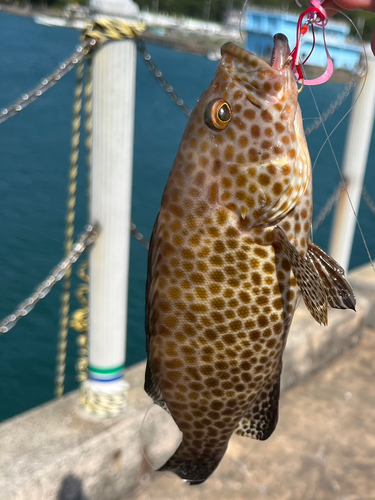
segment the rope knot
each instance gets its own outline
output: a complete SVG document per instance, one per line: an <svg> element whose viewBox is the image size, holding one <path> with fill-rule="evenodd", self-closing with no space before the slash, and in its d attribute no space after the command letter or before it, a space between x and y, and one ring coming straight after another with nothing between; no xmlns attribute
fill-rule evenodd
<svg viewBox="0 0 375 500"><path fill-rule="evenodd" d="M84 41L91 39L95 40L98 43L104 43L111 40L122 40L128 38L138 38L146 29L145 23L137 21L132 22L128 21L115 20L102 17L87 24L83 31L82 36Z"/></svg>

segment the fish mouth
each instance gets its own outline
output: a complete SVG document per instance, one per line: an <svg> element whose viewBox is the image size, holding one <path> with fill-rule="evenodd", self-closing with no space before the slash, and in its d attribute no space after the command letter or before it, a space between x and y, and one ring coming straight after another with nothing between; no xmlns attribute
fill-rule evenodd
<svg viewBox="0 0 375 500"><path fill-rule="evenodd" d="M236 86L245 93L248 100L257 107L262 108L266 108L279 102L283 95L291 89L294 89L294 79L289 57L290 53L288 39L284 34L279 33L274 36L274 42L270 65L258 56L230 42L223 45L221 49L222 54L222 58L220 66ZM265 89L264 82L267 82L268 89Z"/></svg>
<svg viewBox="0 0 375 500"><path fill-rule="evenodd" d="M281 33L277 33L273 39L273 47L270 65L260 57L245 49L238 46L231 42L224 44L221 49L222 56L229 55L231 60L234 65L234 69L242 69L242 71L252 72L262 70L270 70L271 68L275 70L282 70L288 60L290 53L289 43L287 37Z"/></svg>
<svg viewBox="0 0 375 500"><path fill-rule="evenodd" d="M287 62L290 54L290 50L288 40L286 36L281 33L279 33L274 36L274 43L271 58L270 66L277 70L281 70Z"/></svg>

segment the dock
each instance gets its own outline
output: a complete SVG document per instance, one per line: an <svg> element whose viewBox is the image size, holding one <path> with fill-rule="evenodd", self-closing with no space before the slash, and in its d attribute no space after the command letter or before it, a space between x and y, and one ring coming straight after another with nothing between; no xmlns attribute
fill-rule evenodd
<svg viewBox="0 0 375 500"><path fill-rule="evenodd" d="M357 298L357 311L329 310L329 327L318 326L300 299L283 358L282 391L278 426L270 439L264 442L233 436L224 459L210 478L201 486L189 486L172 474L155 471L173 454L182 436L169 415L154 404L144 391L145 361L125 370L126 313L130 234L131 207L131 189L136 62L138 49L155 79L186 116L190 111L152 61L144 46L143 38L155 35L143 35L144 25L137 22L138 7L128 0L133 11L126 26L114 19L111 25L100 20L100 0L92 0L98 10L95 28L88 32L80 48L47 79L13 106L1 111L3 121L14 116L55 84L69 70L77 66L67 220L66 256L39 289L17 309L18 316L11 314L0 329L3 335L40 300L62 276L65 280L58 351L57 382L57 399L0 423L0 500L199 500L223 499L326 500L362 500L374 498L375 404L375 301L374 268L368 264L347 273ZM83 288L82 299L88 293L88 306L83 299L81 331L81 390L64 395L65 364L69 322L70 268L84 249L80 240L73 245L75 196L82 104L86 105L86 133L92 143L87 155L92 169L90 227L101 236L89 256L90 279ZM164 37L162 41L179 50L192 50L190 43ZM363 185L347 177L348 192L355 184L359 206ZM97 44L90 66L83 60ZM357 173L359 152L353 162ZM351 251L352 243L347 236L346 243ZM121 5L113 0L113 9Z"/></svg>
<svg viewBox="0 0 375 500"><path fill-rule="evenodd" d="M0 440L2 447L0 458L0 489L3 499L34 500L190 500L222 498L235 500L268 498L276 500L362 499L371 498L375 485L373 474L375 440L375 387L373 382L375 374L375 292L373 270L368 264L350 272L348 278L354 288L357 298L357 312L330 310L328 327L318 326L301 303L297 309L284 356L279 422L274 434L265 443L236 436L232 436L226 455L213 475L202 486L188 486L171 473L158 473L151 468L152 457L157 453L154 466L172 454L180 439L179 431L165 412L154 406L143 390L145 363L140 363L126 370L125 377L129 385L127 408L119 417L102 419L91 417L79 410L78 391L65 395L61 400L50 402L0 424Z"/></svg>

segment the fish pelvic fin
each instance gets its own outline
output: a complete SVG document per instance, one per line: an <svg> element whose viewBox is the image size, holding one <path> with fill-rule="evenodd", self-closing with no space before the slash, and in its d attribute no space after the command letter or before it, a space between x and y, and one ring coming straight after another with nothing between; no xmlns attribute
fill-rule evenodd
<svg viewBox="0 0 375 500"><path fill-rule="evenodd" d="M329 306L333 308L344 309L351 309L355 311L356 301L355 295L353 290L346 278L344 270L334 259L311 241L309 241L308 244L307 258L311 261L318 273L323 283L327 296Z"/></svg>
<svg viewBox="0 0 375 500"><path fill-rule="evenodd" d="M152 398L153 402L162 408L169 413L170 413L168 408L162 396L160 388L157 380L151 368L150 362L147 360L146 368L144 389L147 394Z"/></svg>
<svg viewBox="0 0 375 500"><path fill-rule="evenodd" d="M259 440L267 440L275 430L278 420L278 414L280 390L280 374L277 380L274 384L273 382L271 389L268 391L264 389L259 392L255 400L251 403L250 407L241 419L235 433L241 436L248 437Z"/></svg>
<svg viewBox="0 0 375 500"><path fill-rule="evenodd" d="M179 447L174 454L163 466L158 469L158 471L170 471L176 474L183 480L187 482L191 485L197 485L203 483L214 471L217 467L226 451L227 445L218 453L216 449L214 454L207 452L201 455L192 456L190 452L186 454L186 446L183 440Z"/></svg>
<svg viewBox="0 0 375 500"><path fill-rule="evenodd" d="M289 261L295 278L301 291L303 299L307 308L313 317L319 324L328 325L328 319L327 310L328 302L326 288L319 274L311 260L302 256L298 251L289 241L282 229L276 226L274 229L275 239L281 246Z"/></svg>

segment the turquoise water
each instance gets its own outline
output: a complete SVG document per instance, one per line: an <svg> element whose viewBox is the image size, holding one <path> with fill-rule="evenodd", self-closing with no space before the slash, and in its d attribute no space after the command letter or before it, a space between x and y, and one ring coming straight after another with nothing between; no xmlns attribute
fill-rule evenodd
<svg viewBox="0 0 375 500"><path fill-rule="evenodd" d="M70 147L70 133L75 74L69 74L57 85L19 115L0 126L0 239L0 319L9 314L49 272L63 255L64 222ZM138 61L134 157L133 220L148 238L158 209L163 188L179 144L187 120L158 86L139 57ZM56 285L48 297L39 303L31 314L25 318L9 333L0 338L0 421L52 398L57 334L60 285ZM78 42L78 31L38 26L30 19L0 13L0 107L4 107L15 101L21 94L31 89L73 51ZM217 63L198 57L150 45L149 51L172 85L191 107L211 80ZM144 292L147 252L134 240L131 251L127 354L127 366L145 358L144 337ZM338 182L339 175L331 154L326 148L318 161L314 176L314 204L316 215ZM85 169L83 160L78 181L77 234L86 224ZM74 367L76 355L75 332L70 332L69 339L66 385L68 391L76 387ZM365 205L360 207L360 220L370 248L375 253L374 217ZM327 84L314 90L321 109L325 109L344 87L338 84ZM366 263L366 253L357 233L350 267ZM374 140L366 177L367 189L375 200ZM300 96L305 119L318 116L307 88ZM340 162L347 124L346 120L331 139ZM308 138L313 161L324 139L323 131L319 130ZM330 227L329 216L314 237L317 243L326 248ZM349 106L349 101L326 124L330 131Z"/></svg>

